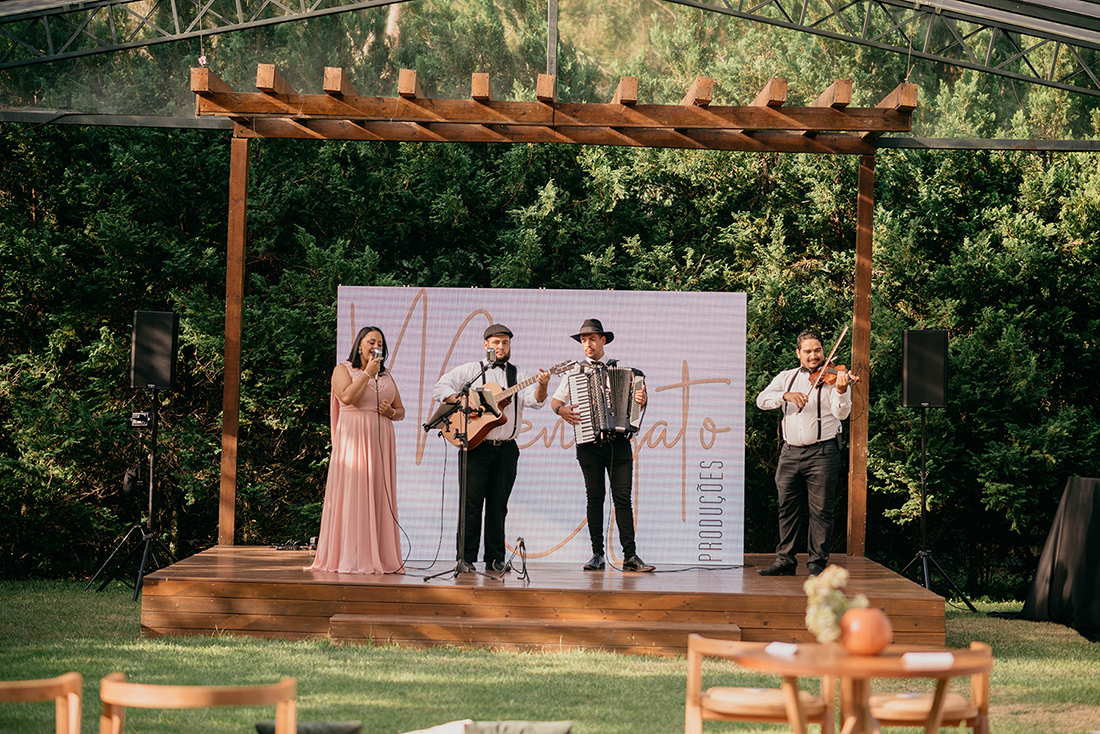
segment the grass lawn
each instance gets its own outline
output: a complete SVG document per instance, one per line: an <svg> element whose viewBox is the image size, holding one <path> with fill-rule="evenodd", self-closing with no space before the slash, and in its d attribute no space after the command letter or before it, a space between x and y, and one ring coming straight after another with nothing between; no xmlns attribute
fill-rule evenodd
<svg viewBox="0 0 1100 734"><path fill-rule="evenodd" d="M100 593L83 591L82 582L45 582L0 582L0 665L4 679L40 678L74 670L85 675L84 732L98 732L98 681L104 674L121 669L134 681L195 684L267 683L288 675L298 679L299 721L361 720L370 734L395 734L465 718L480 720L572 720L576 734L670 734L683 731L684 658L639 657L600 652L514 653L450 649L413 650L390 647L333 646L323 641L283 642L230 637L140 638L139 605L132 602L132 592L119 584ZM992 731L998 734L1030 733L1073 734L1100 732L1100 646L1061 626L985 616L988 611L1015 611L1020 605L980 603L978 616L964 609L947 612L947 644L964 648L972 639L991 643L997 663L992 676ZM272 719L272 708L200 711L128 711L126 731L156 734L175 732L250 732L255 721ZM52 732L53 707L49 704L0 704L0 732ZM718 661L707 668L704 684L777 685L777 681ZM783 731L783 726L708 724L707 731ZM966 693L966 681L957 683L959 692Z"/></svg>

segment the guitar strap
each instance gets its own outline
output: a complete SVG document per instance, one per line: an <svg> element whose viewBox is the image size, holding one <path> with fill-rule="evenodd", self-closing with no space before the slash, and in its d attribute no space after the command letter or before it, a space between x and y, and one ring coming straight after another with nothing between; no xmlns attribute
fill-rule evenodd
<svg viewBox="0 0 1100 734"><path fill-rule="evenodd" d="M513 428L512 433L508 440L513 440L518 430L518 408L520 400L519 394L513 396L512 400L513 410L513 417L512 422ZM511 387L515 385L517 381L517 368L509 362L506 366L507 381L507 387Z"/></svg>

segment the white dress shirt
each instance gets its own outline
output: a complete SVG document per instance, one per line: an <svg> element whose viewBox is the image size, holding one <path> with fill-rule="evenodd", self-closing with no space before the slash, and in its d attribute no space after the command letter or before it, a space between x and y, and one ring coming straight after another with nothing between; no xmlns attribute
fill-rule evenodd
<svg viewBox="0 0 1100 734"><path fill-rule="evenodd" d="M485 440L502 441L516 438L521 427L524 408L540 409L546 400L536 401L535 396L538 386L537 381L513 395L509 405L500 412L507 418L507 422L496 427L485 436ZM457 394L468 381L479 373L485 363L484 361L465 363L443 375L432 389L432 398L439 402L452 395ZM490 382L495 383L503 389L508 387L506 370L504 365L490 367L485 373L484 379L478 378L470 388L476 388ZM523 371L517 368L516 384L522 382L537 374Z"/></svg>
<svg viewBox="0 0 1100 734"><path fill-rule="evenodd" d="M833 438L841 431L841 421L847 418L851 409L851 390L842 394L837 391L834 385L824 384L821 388L810 393L811 382L808 371L799 367L781 372L757 395L756 404L760 409L769 410L781 408L783 412L782 431L785 442L795 446L807 446ZM788 392L809 394L807 403L800 413L796 404L784 400L783 395Z"/></svg>

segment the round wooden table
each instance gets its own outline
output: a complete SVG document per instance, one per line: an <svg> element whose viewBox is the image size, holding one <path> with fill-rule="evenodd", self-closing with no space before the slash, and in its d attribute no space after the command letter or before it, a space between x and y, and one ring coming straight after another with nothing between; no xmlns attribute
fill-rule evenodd
<svg viewBox="0 0 1100 734"><path fill-rule="evenodd" d="M836 676L841 682L841 714L844 721L842 734L862 734L879 731L879 725L869 711L870 683L872 678L930 678L936 680L935 696L925 727L926 734L936 734L942 719L942 706L950 679L957 677L992 671L993 658L984 653L967 649L943 649L915 646L890 645L878 655L866 656L848 654L839 644L801 643L792 655L770 653L767 643L760 643L733 655L736 662L745 667L782 676L785 683L797 686L798 677ZM805 719L801 711L791 711L791 720L797 730L805 731ZM905 653L918 653L917 665L906 665ZM949 660L945 653L952 654Z"/></svg>

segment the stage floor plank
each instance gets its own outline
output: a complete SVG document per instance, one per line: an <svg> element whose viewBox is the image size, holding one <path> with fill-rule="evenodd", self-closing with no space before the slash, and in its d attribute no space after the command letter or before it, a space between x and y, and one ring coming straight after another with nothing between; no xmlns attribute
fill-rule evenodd
<svg viewBox="0 0 1100 734"><path fill-rule="evenodd" d="M770 564L772 555L746 555L744 568L707 569L660 566L656 573L583 572L577 564L530 563L526 580L514 571L499 580L475 573L426 579L427 575L450 567L450 562L425 571L410 567L405 575L336 574L304 570L312 562L312 552L248 546L216 546L144 577L141 628L145 636L223 634L286 638L328 638L340 643L481 646L506 649L556 649L599 648L633 653L682 654L690 631L726 639L800 641L813 639L805 628L804 563L795 577L762 578L756 571ZM945 641L944 599L865 557L834 556L830 561L849 570L848 596L861 593L890 616L896 643L942 645Z"/></svg>

